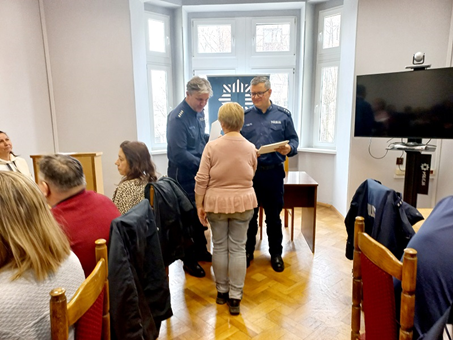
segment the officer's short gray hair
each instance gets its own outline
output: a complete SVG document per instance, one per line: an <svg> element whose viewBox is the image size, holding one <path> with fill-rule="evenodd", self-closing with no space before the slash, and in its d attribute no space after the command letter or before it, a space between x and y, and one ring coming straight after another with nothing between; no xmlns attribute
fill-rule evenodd
<svg viewBox="0 0 453 340"><path fill-rule="evenodd" d="M187 83L186 88L188 94L191 95L195 92L200 93L209 93L210 98L213 94L212 88L210 82L206 79L202 78L198 76L195 76Z"/></svg>
<svg viewBox="0 0 453 340"><path fill-rule="evenodd" d="M269 78L265 76L257 76L252 79L250 84L254 86L255 86L261 83L264 83L266 90L271 88L271 84Z"/></svg>

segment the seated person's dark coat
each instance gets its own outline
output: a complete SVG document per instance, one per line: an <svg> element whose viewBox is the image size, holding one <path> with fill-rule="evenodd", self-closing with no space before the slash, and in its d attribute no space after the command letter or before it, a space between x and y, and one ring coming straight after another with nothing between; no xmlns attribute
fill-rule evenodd
<svg viewBox="0 0 453 340"><path fill-rule="evenodd" d="M354 234L354 224L356 216L362 216L365 220L365 230L369 235L388 248L397 258L401 257L411 237L415 234L412 225L424 218L418 210L402 200L401 194L384 186L378 181L371 179L366 179L359 187L353 197L349 210L345 219L345 224L348 235L346 247L346 258L353 260Z"/></svg>
<svg viewBox="0 0 453 340"><path fill-rule="evenodd" d="M149 199L151 185L154 189L154 194L153 207L156 219L156 224L159 229L160 242L165 266L168 266L176 260L184 258L186 248L193 244L193 229L201 226L198 221L196 210L194 205L180 185L173 179L169 177L162 177L156 182L149 182L145 189L145 198Z"/></svg>
<svg viewBox="0 0 453 340"><path fill-rule="evenodd" d="M160 247L159 237L152 210L148 200L143 200L125 214L112 221L110 234L109 257L110 312L111 318L112 339L154 339L158 337L161 321L172 316L169 287Z"/></svg>

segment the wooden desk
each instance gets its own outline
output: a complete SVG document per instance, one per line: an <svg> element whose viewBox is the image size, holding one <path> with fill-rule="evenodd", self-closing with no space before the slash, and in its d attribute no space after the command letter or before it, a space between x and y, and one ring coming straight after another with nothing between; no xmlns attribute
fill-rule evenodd
<svg viewBox="0 0 453 340"><path fill-rule="evenodd" d="M294 208L302 208L301 225L301 231L311 250L314 254L315 246L316 220L317 190L318 183L305 172L301 171L288 171L284 181L284 209L291 209L291 222L292 234L294 227Z"/></svg>
<svg viewBox="0 0 453 340"><path fill-rule="evenodd" d="M415 232L419 232L418 231L424 222L428 217L432 211L434 209L432 208L418 208L418 211L423 215L424 219L425 220L422 220L413 225L413 228Z"/></svg>
<svg viewBox="0 0 453 340"><path fill-rule="evenodd" d="M85 153L61 153L63 154L71 156L79 160L82 165L87 185L85 189L95 191L99 193L104 194L103 180L102 173L102 164L101 160L102 152L89 152ZM33 162L34 174L36 183L38 183L38 178L39 172L38 161L44 155L31 155Z"/></svg>

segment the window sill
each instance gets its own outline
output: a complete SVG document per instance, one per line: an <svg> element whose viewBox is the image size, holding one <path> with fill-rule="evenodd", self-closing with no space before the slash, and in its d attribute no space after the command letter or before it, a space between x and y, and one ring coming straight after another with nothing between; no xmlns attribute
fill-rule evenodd
<svg viewBox="0 0 453 340"><path fill-rule="evenodd" d="M313 148L306 147L302 148L298 148L298 152L313 153L325 154L329 154L336 155L336 149L329 149Z"/></svg>
<svg viewBox="0 0 453 340"><path fill-rule="evenodd" d="M162 149L160 150L154 150L150 151L150 154L153 155L165 155L167 154L167 150L166 149Z"/></svg>
<svg viewBox="0 0 453 340"><path fill-rule="evenodd" d="M331 149L327 149L315 148L303 147L305 148L298 148L298 152L310 153L329 154L336 155L336 150ZM153 155L165 155L167 154L167 150L154 150L150 152L152 156Z"/></svg>

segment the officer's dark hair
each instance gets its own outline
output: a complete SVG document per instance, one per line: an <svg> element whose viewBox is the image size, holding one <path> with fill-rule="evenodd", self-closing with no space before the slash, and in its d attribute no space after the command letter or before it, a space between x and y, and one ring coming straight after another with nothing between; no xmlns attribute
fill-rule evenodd
<svg viewBox="0 0 453 340"><path fill-rule="evenodd" d="M240 131L244 123L244 111L241 105L235 102L229 102L231 103L226 103L219 108L218 119L226 128L232 131Z"/></svg>
<svg viewBox="0 0 453 340"><path fill-rule="evenodd" d="M40 174L40 178L44 181L54 186L58 190L63 192L78 186L86 184L83 168L80 162L75 158L68 155L57 154L53 155L46 155L41 158L38 163Z"/></svg>
<svg viewBox="0 0 453 340"><path fill-rule="evenodd" d="M123 141L120 145L129 166L129 171L123 179L122 181L127 180L135 179L139 179L145 182L153 182L157 181L156 169L154 164L151 159L151 156L147 147L145 143L137 141Z"/></svg>
<svg viewBox="0 0 453 340"><path fill-rule="evenodd" d="M187 84L186 87L187 93L190 95L194 93L194 92L203 93L208 93L210 97L214 94L213 93L212 88L210 82L206 79L202 78L198 76L194 76Z"/></svg>
<svg viewBox="0 0 453 340"><path fill-rule="evenodd" d="M270 89L271 88L271 84L269 78L265 76L257 76L252 79L250 84L254 86L255 86L261 83L264 83L266 90Z"/></svg>

